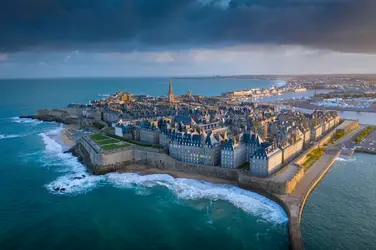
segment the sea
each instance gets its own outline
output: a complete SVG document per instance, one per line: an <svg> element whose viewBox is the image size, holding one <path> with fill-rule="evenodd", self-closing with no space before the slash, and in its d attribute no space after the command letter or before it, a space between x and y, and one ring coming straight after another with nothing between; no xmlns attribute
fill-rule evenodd
<svg viewBox="0 0 376 250"><path fill-rule="evenodd" d="M213 184L199 180L176 178L164 174L141 176L136 173L113 173L101 176L94 176L87 172L84 166L68 153L64 153L68 148L62 142L59 135L64 126L57 123L17 118L21 115L33 114L40 108L61 108L72 102L87 103L91 100L103 98L120 90L145 95L167 95L169 78L75 78L71 79L42 79L0 80L0 249L170 249L288 249L288 218L282 208L272 201L255 193L230 185ZM224 92L255 87L264 88L281 82L253 80L189 79L173 79L173 89L176 94L184 94L189 90L192 94L219 95ZM65 188L64 192L57 192L53 189L57 186Z"/></svg>
<svg viewBox="0 0 376 250"><path fill-rule="evenodd" d="M302 217L302 233L304 241L305 249L309 250L324 249L376 249L376 191L375 184L376 174L375 155L359 153L355 153L353 157L348 160L339 158L308 198Z"/></svg>

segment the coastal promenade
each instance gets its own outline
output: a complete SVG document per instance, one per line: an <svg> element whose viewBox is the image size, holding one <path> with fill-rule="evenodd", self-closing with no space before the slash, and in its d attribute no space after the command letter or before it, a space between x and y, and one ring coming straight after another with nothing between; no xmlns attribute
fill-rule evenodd
<svg viewBox="0 0 376 250"><path fill-rule="evenodd" d="M289 223L290 245L291 249L304 249L303 239L300 227L301 219L305 204L310 194L330 169L340 155L343 146L347 145L353 141L357 134L361 132L364 128L364 126L360 126L347 134L340 140L336 142L332 145L328 146L323 156L306 171L304 176L296 186L292 193L285 195L278 195L278 197L282 202L289 217Z"/></svg>

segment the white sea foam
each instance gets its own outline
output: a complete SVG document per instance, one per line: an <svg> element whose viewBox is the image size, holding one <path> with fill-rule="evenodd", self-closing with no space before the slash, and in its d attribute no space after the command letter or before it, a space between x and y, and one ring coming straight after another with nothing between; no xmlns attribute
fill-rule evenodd
<svg viewBox="0 0 376 250"><path fill-rule="evenodd" d="M248 213L254 214L266 220L280 224L287 223L287 216L281 207L274 202L262 196L252 192L244 190L232 185L227 185L215 184L198 180L191 179L177 178L176 179L169 175L163 174L149 175L143 176L132 173L111 173L106 175L107 180L117 187L124 187L131 188L137 186L151 187L158 186L164 186L171 190L178 198L188 200L210 199L211 200L222 200L227 201Z"/></svg>
<svg viewBox="0 0 376 250"><path fill-rule="evenodd" d="M4 139L8 139L22 137L22 135L10 134L0 134L0 140Z"/></svg>
<svg viewBox="0 0 376 250"><path fill-rule="evenodd" d="M13 122L18 123L22 123L26 124L35 125L43 123L43 121L41 121L34 119L28 118L12 117L10 120Z"/></svg>
<svg viewBox="0 0 376 250"><path fill-rule="evenodd" d="M50 191L57 194L68 194L73 195L87 192L96 187L103 177L88 174L85 167L74 156L69 153L64 153L64 147L54 139L60 134L63 127L58 127L56 129L40 134L45 145L44 157L43 159L45 163L43 166L52 167L59 172L66 172L66 174L57 178L56 180L44 186Z"/></svg>
<svg viewBox="0 0 376 250"><path fill-rule="evenodd" d="M99 97L109 97L111 95L109 94L98 94Z"/></svg>
<svg viewBox="0 0 376 250"><path fill-rule="evenodd" d="M336 160L340 162L354 162L355 161L355 157L352 157L348 159L340 157L336 157L338 158Z"/></svg>
<svg viewBox="0 0 376 250"><path fill-rule="evenodd" d="M167 188L173 192L178 198L186 200L194 200L207 199L215 201L220 200L227 201L246 212L259 216L265 220L279 224L283 224L287 222L287 217L282 208L274 202L258 194L230 185L213 184L211 183L193 179L175 178L166 174L147 175L143 176L135 173L110 173L103 176L94 176L87 173L85 168L72 154L63 153L63 146L53 139L64 127L60 127L51 131L40 134L45 145L45 155L48 157L47 164L55 169L59 166L58 171L66 171L66 173L44 187L52 193L62 195L73 195L85 193L97 187L107 183L120 188L132 188L136 190L136 194L141 195L147 195L151 193L146 189L158 186L162 186Z"/></svg>

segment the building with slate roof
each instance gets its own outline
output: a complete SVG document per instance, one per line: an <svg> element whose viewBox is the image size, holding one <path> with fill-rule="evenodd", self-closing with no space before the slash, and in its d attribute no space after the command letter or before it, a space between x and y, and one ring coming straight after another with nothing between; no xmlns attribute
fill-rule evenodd
<svg viewBox="0 0 376 250"><path fill-rule="evenodd" d="M147 143L154 144L159 144L159 139L160 131L158 128L158 120L152 120L154 121L147 120L143 120L136 123L136 140Z"/></svg>
<svg viewBox="0 0 376 250"><path fill-rule="evenodd" d="M236 168L240 166L248 161L247 156L247 146L244 141L243 135L239 135L227 140L223 145L222 143L221 156L221 167L228 168Z"/></svg>
<svg viewBox="0 0 376 250"><path fill-rule="evenodd" d="M273 143L271 144L267 143L263 143L261 147L257 150L255 152L251 157L250 162L250 171L252 175L256 176L265 177L269 175L273 174L280 170L282 166L282 151Z"/></svg>
<svg viewBox="0 0 376 250"><path fill-rule="evenodd" d="M213 166L218 166L220 163L221 143L216 140L213 134L205 136L202 134L195 133L173 132L171 135L171 141L169 144L169 152L170 156L180 161L206 165Z"/></svg>

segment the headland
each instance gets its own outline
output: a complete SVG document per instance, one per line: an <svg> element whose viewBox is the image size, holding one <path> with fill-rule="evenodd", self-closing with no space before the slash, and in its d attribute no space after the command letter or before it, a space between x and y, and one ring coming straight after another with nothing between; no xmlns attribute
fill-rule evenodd
<svg viewBox="0 0 376 250"><path fill-rule="evenodd" d="M89 171L95 174L104 174L115 171L145 174L165 173L177 177L200 179L216 183L233 184L245 189L257 192L275 201L284 208L289 217L290 244L292 249L303 249L300 227L300 220L306 198L342 152L342 143L349 140L363 129L357 121L341 120L336 111L315 111L311 114L305 114L293 109L285 109L275 104L260 104L248 102L239 103L236 98L230 98L228 93L218 97L207 97L190 93L180 96L175 96L170 81L167 97L155 97L119 92L104 99L91 101L89 105L79 104L69 104L65 109L41 110L34 115L24 117L48 121L55 121L73 125L63 132L62 139L74 146L69 150L82 161Z"/></svg>

